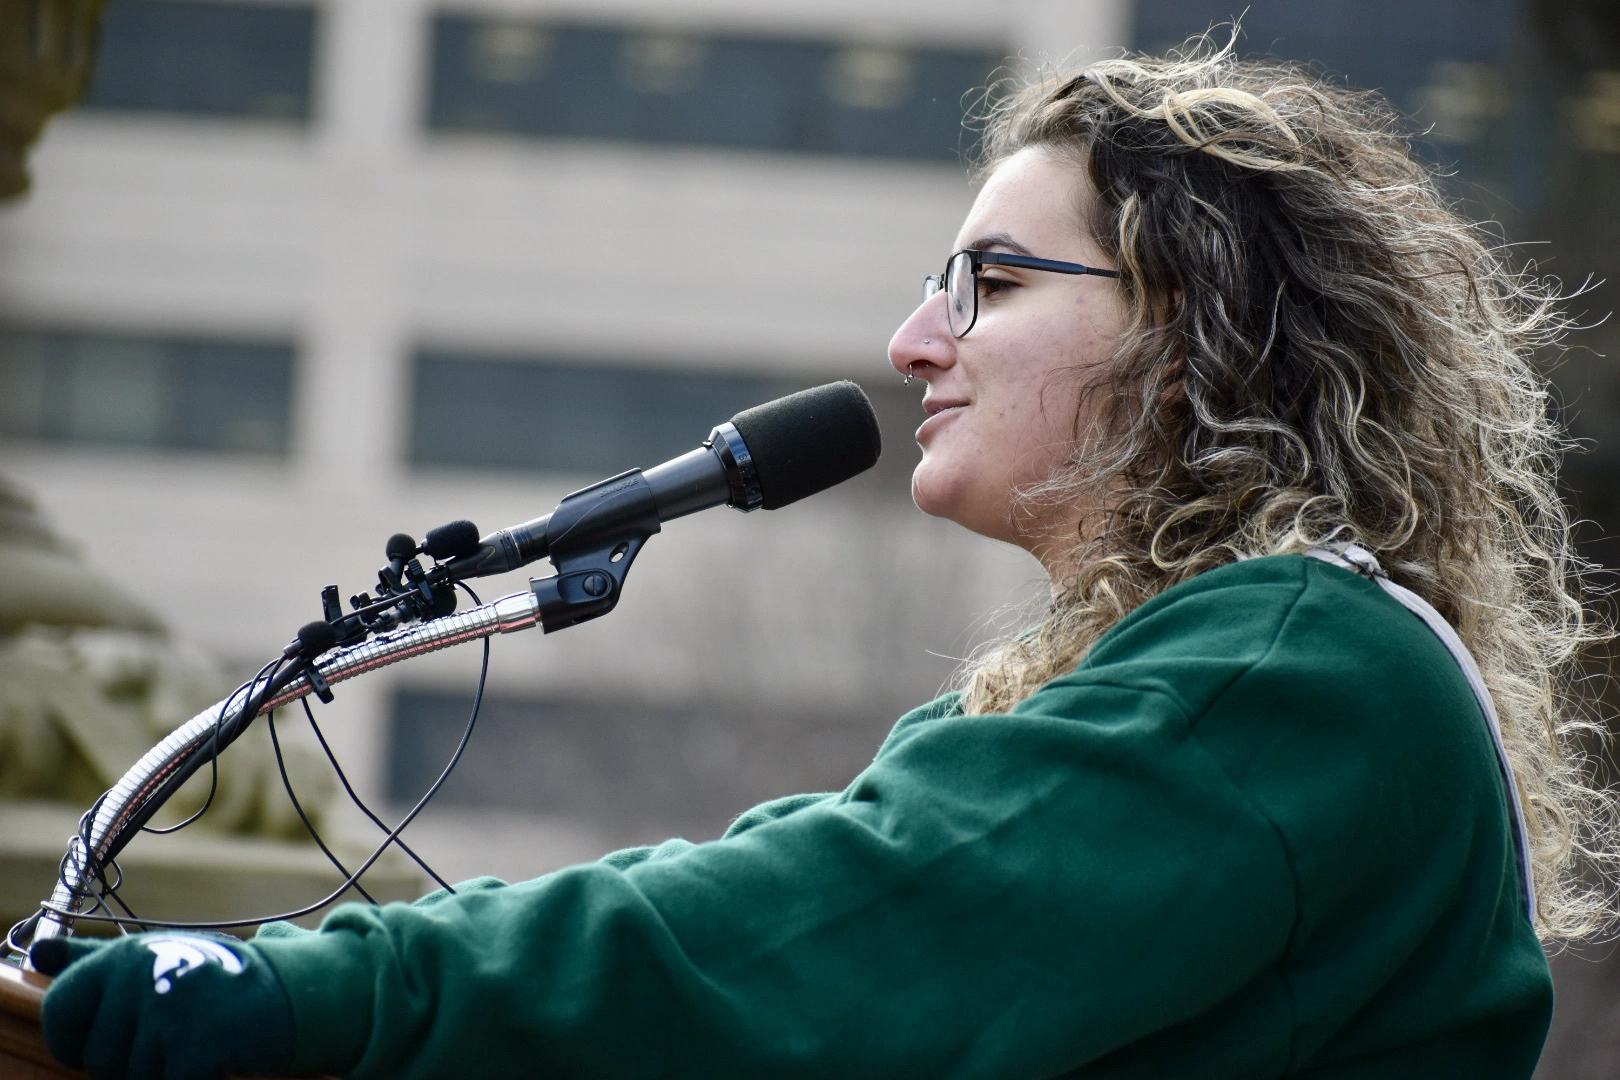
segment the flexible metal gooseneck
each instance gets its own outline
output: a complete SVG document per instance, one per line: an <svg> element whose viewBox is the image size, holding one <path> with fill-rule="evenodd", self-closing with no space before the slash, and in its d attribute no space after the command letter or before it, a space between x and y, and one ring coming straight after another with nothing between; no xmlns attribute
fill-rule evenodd
<svg viewBox="0 0 1620 1080"><path fill-rule="evenodd" d="M151 799L174 777L181 764L203 749L221 727L233 728L253 719L242 715L256 696L239 692L194 716L155 746L121 777L100 801L86 830L71 839L59 879L34 928L32 941L71 934L74 918L90 897L90 882L115 851L115 846L150 806ZM539 620L539 601L532 590L509 595L483 605L387 633L355 645L333 649L312 663L321 678L328 686L412 657L464 643L533 627ZM254 707L255 717L293 702L317 690L306 671Z"/></svg>
<svg viewBox="0 0 1620 1080"><path fill-rule="evenodd" d="M12 935L29 928L32 942L71 934L76 920L94 919L121 925L240 927L266 920L202 924L167 923L94 914L106 894L123 906L106 875L122 848L199 767L210 762L257 717L312 694L329 701L331 685L411 657L539 625L548 633L612 612L636 555L662 523L712 506L774 510L831 487L873 466L882 450L876 415L860 387L846 381L805 390L741 412L714 429L701 447L648 470L633 469L567 495L550 514L481 538L472 523L461 520L431 531L422 546L405 533L392 536L384 548L390 563L379 572L377 599L364 592L351 598L352 611L342 611L335 584L322 591L323 619L304 626L293 644L242 688L179 727L140 759L84 816L61 864L58 882L36 916L13 928L4 943L15 952L24 948ZM549 557L556 574L531 580L529 589L456 614L453 588L471 578L505 573ZM357 881L441 785L461 753L460 748L431 790L333 896L304 910L316 911ZM482 699L483 675L462 749ZM435 560L431 570L422 569L418 553Z"/></svg>

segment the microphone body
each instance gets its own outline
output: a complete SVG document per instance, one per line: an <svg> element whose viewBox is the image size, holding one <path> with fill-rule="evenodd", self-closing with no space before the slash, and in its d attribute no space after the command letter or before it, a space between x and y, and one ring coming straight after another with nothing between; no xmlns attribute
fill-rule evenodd
<svg viewBox="0 0 1620 1080"><path fill-rule="evenodd" d="M495 532L482 538L477 552L449 563L451 579L462 580L508 572L550 555L558 538L579 528L587 506L592 507L592 531L610 531L644 515L642 506L627 512L613 497L643 487L655 514L651 531L656 532L660 523L723 504L748 512L761 505L751 460L734 426L729 423L717 427L703 446L646 471L631 470L570 494L549 514ZM730 446L733 442L741 451L741 465Z"/></svg>
<svg viewBox="0 0 1620 1080"><path fill-rule="evenodd" d="M848 381L813 388L746 410L714 429L701 447L647 470L631 470L568 495L551 513L484 536L476 551L450 561L446 567L453 581L505 573L547 556L583 550L602 539L657 533L660 523L723 504L742 511L779 508L845 480L874 465L882 449L876 419L865 393Z"/></svg>

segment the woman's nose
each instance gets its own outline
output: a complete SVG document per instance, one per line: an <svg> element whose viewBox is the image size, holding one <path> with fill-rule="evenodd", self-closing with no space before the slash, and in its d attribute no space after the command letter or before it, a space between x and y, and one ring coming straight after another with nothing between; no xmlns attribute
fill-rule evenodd
<svg viewBox="0 0 1620 1080"><path fill-rule="evenodd" d="M889 344L888 356L892 365L899 374L923 377L927 368L944 369L954 363L954 340L948 331L944 294L937 293L922 302L894 334Z"/></svg>

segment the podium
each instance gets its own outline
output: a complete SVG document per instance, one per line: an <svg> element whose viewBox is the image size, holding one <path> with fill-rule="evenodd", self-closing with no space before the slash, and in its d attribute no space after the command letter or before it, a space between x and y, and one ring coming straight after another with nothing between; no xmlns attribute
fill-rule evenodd
<svg viewBox="0 0 1620 1080"><path fill-rule="evenodd" d="M7 962L0 962L0 1080L57 1080L61 1078L84 1078L86 1074L65 1067L54 1061L46 1048L39 1022L40 1008L49 979L35 973L27 972Z"/></svg>

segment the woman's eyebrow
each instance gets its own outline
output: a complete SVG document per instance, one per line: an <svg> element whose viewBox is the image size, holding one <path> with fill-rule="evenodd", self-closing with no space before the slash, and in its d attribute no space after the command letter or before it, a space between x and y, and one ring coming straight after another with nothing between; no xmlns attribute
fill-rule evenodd
<svg viewBox="0 0 1620 1080"><path fill-rule="evenodd" d="M984 235L969 245L970 249L985 250L998 247L1005 249L1012 253L1029 257L1033 257L1033 252L1004 232Z"/></svg>

